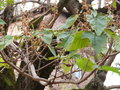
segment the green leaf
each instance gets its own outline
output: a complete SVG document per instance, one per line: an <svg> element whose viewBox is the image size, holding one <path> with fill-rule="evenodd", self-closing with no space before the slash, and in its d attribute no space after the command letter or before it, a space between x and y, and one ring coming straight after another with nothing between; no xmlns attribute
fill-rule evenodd
<svg viewBox="0 0 120 90"><path fill-rule="evenodd" d="M97 54L99 54L101 52L102 48L106 43L107 39L107 35L103 34L99 36L96 36L94 33L90 32L86 32L82 35L84 36L82 37L89 38L92 43L92 45Z"/></svg>
<svg viewBox="0 0 120 90"><path fill-rule="evenodd" d="M69 32L64 32L60 33L57 37L57 42L61 41L59 40L62 39L63 39L70 36L72 34Z"/></svg>
<svg viewBox="0 0 120 90"><path fill-rule="evenodd" d="M12 43L14 38L12 37L14 36L6 35L4 38L3 42L4 42L6 46L7 46Z"/></svg>
<svg viewBox="0 0 120 90"><path fill-rule="evenodd" d="M3 10L6 5L7 5L5 1L0 1L0 10Z"/></svg>
<svg viewBox="0 0 120 90"><path fill-rule="evenodd" d="M0 24L6 24L1 18L0 20Z"/></svg>
<svg viewBox="0 0 120 90"><path fill-rule="evenodd" d="M108 66L102 66L97 69L101 70L110 71L120 74L120 69L114 67Z"/></svg>
<svg viewBox="0 0 120 90"><path fill-rule="evenodd" d="M47 29L42 32L38 30L35 31L31 34L34 36L38 38L41 38L45 43L50 44L52 40L53 32L52 30Z"/></svg>
<svg viewBox="0 0 120 90"><path fill-rule="evenodd" d="M63 64L62 67L63 71L66 73L68 73L71 69L72 68Z"/></svg>
<svg viewBox="0 0 120 90"><path fill-rule="evenodd" d="M114 8L117 8L116 4L117 6L116 1L116 0L113 0L112 5Z"/></svg>
<svg viewBox="0 0 120 90"><path fill-rule="evenodd" d="M67 57L69 57L69 59L76 59L80 58L80 54L76 53L76 51L72 51L72 53L71 51Z"/></svg>
<svg viewBox="0 0 120 90"><path fill-rule="evenodd" d="M74 34L74 40L72 41L73 42L69 44L66 48L67 51L71 51L79 49L86 47L90 44L90 40L87 38L83 38L82 36L83 32L81 31L77 32Z"/></svg>
<svg viewBox="0 0 120 90"><path fill-rule="evenodd" d="M112 38L116 37L116 33L113 31L109 29L105 29L105 34L106 32L107 36L111 38L112 36Z"/></svg>
<svg viewBox="0 0 120 90"><path fill-rule="evenodd" d="M64 60L76 59L80 58L80 54L79 54L75 51L71 51L73 52L69 52L69 54L65 56L61 56L59 57L61 60L66 59Z"/></svg>
<svg viewBox="0 0 120 90"><path fill-rule="evenodd" d="M2 50L7 46L13 42L14 38L12 36L8 35L7 35L1 39L0 40L0 50Z"/></svg>
<svg viewBox="0 0 120 90"><path fill-rule="evenodd" d="M63 47L66 51L66 49L70 44L70 42L71 44L73 40L73 36L71 35L70 35L66 37L61 41L62 42L58 44L58 47Z"/></svg>
<svg viewBox="0 0 120 90"><path fill-rule="evenodd" d="M48 60L53 60L59 58L55 56L53 57L49 57Z"/></svg>
<svg viewBox="0 0 120 90"><path fill-rule="evenodd" d="M64 73L68 73L71 69L72 67L70 62L68 61L70 60L65 60L62 65L62 70L63 68Z"/></svg>
<svg viewBox="0 0 120 90"><path fill-rule="evenodd" d="M104 35L99 36L95 36L92 42L93 46L93 47L98 55L101 51L103 46L106 44L107 36L103 34Z"/></svg>
<svg viewBox="0 0 120 90"><path fill-rule="evenodd" d="M51 52L54 56L56 56L56 52L54 48L55 47L53 47L50 45L48 45L49 48Z"/></svg>
<svg viewBox="0 0 120 90"><path fill-rule="evenodd" d="M43 32L42 32L38 30L34 31L33 30L32 35L35 37L40 38L41 36L42 34L43 36Z"/></svg>
<svg viewBox="0 0 120 90"><path fill-rule="evenodd" d="M95 9L92 14L94 18L95 17L96 17L98 13L97 12Z"/></svg>
<svg viewBox="0 0 120 90"><path fill-rule="evenodd" d="M0 57L0 67L4 67L9 68L9 65L6 63L5 62L3 59L3 58Z"/></svg>
<svg viewBox="0 0 120 90"><path fill-rule="evenodd" d="M45 42L45 43L50 44L52 40L53 32L49 30L45 30L47 31L44 31L44 36L40 38Z"/></svg>
<svg viewBox="0 0 120 90"><path fill-rule="evenodd" d="M102 48L101 52L104 54L106 54L108 50L107 45L104 45Z"/></svg>
<svg viewBox="0 0 120 90"><path fill-rule="evenodd" d="M112 38L114 39L113 42L113 46L115 50L119 51L120 49L120 35L117 36L116 34L116 37Z"/></svg>
<svg viewBox="0 0 120 90"><path fill-rule="evenodd" d="M81 59L76 59L76 63L78 67L82 70L88 71L89 72L95 69L97 65L87 58L79 58Z"/></svg>
<svg viewBox="0 0 120 90"><path fill-rule="evenodd" d="M63 29L67 29L73 25L77 19L78 17L78 15L73 15L69 17L66 22L65 25L61 26L59 29L59 30Z"/></svg>
<svg viewBox="0 0 120 90"><path fill-rule="evenodd" d="M95 14L94 16L94 14L95 10L92 14L87 16L87 20L90 24L93 30L95 30L95 31L97 35L101 35L104 30L107 26L110 20L108 19L109 18L102 14L96 14L98 15ZM96 18L95 16L96 15Z"/></svg>
<svg viewBox="0 0 120 90"><path fill-rule="evenodd" d="M14 4L14 0L7 0L5 1L9 4Z"/></svg>

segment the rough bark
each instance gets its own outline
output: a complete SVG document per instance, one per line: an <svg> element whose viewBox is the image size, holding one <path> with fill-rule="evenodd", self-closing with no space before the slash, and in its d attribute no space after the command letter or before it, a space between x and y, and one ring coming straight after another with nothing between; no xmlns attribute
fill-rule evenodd
<svg viewBox="0 0 120 90"><path fill-rule="evenodd" d="M82 8L81 2L80 4L78 0L69 0L69 2L65 5L67 6L65 6L68 11L72 14L76 14L80 12L81 10L81 6Z"/></svg>
<svg viewBox="0 0 120 90"><path fill-rule="evenodd" d="M12 5L8 5L5 9L3 13L2 19L7 23L5 26L5 35L7 33L7 29L9 25L13 22L13 15L14 7Z"/></svg>

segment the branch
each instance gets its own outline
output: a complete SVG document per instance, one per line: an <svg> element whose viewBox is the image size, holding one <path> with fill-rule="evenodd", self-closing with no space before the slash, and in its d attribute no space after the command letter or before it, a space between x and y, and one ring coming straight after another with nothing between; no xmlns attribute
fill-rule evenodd
<svg viewBox="0 0 120 90"><path fill-rule="evenodd" d="M58 12L60 13L62 11L65 6L70 0L60 0L58 4Z"/></svg>
<svg viewBox="0 0 120 90"><path fill-rule="evenodd" d="M79 81L76 83L79 84L83 82L89 78L97 69L95 69L91 72L89 73L91 74L89 74Z"/></svg>
<svg viewBox="0 0 120 90"><path fill-rule="evenodd" d="M49 86L51 84L56 84L65 83L75 84L79 84L83 82L89 78L97 69L94 70L88 75L79 81L67 80L58 80L60 81L55 80L54 83L52 81L53 77L51 80L51 82L49 82Z"/></svg>
<svg viewBox="0 0 120 90"><path fill-rule="evenodd" d="M76 72L80 72L82 70L75 70L66 74L59 75L55 77L57 80L58 77L58 79L68 75L70 75ZM54 78L54 77L52 77L48 80L52 81Z"/></svg>
<svg viewBox="0 0 120 90"><path fill-rule="evenodd" d="M46 4L42 2L36 1L32 0L34 1L30 0L31 1L27 0L25 2L25 3L28 2L37 3L42 5L46 5ZM12 5L15 5L22 4L23 2L22 0L21 2L17 2Z"/></svg>
<svg viewBox="0 0 120 90"><path fill-rule="evenodd" d="M28 64L29 71L30 71L34 79L35 78L41 78L37 75L34 65L28 60L30 59L25 56L28 56L23 54L23 53L20 54L24 57L23 61L27 64ZM40 81L39 82L40 84L44 85L48 84L46 82ZM16 49L20 51L19 52L23 51L21 50L16 46Z"/></svg>
<svg viewBox="0 0 120 90"><path fill-rule="evenodd" d="M120 1L118 0L115 1L119 4L120 4Z"/></svg>
<svg viewBox="0 0 120 90"><path fill-rule="evenodd" d="M106 89L110 90L111 89L120 88L120 85L114 85L106 87Z"/></svg>
<svg viewBox="0 0 120 90"><path fill-rule="evenodd" d="M107 55L105 58L103 58L102 62L101 62L101 65L110 65L114 59L116 55L120 53L120 51L115 53ZM108 62L107 59L108 59ZM106 61L107 61L107 62ZM105 62L106 62L106 63Z"/></svg>
<svg viewBox="0 0 120 90"><path fill-rule="evenodd" d="M47 79L41 78L36 74L34 65L30 63L28 64L30 65L28 65L32 74L32 76L26 73L21 71L18 67L16 67L13 63L9 62L10 60L8 56L3 52L5 51L0 51L1 56L2 56L6 63L7 63L17 71L21 74L36 81L45 86L46 84L47 86L48 80ZM25 56L24 60L27 64L28 62L28 61Z"/></svg>

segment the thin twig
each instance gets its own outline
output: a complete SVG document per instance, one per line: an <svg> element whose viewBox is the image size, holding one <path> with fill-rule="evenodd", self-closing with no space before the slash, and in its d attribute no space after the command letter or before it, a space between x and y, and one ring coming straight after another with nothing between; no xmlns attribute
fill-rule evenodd
<svg viewBox="0 0 120 90"><path fill-rule="evenodd" d="M48 82L48 80L43 78L38 78L37 76L37 78L30 75L26 73L21 71L18 67L16 67L13 63L9 62L10 60L8 56L2 51L0 51L0 53L5 62L7 63L13 68L21 74L25 76L25 77L32 78L30 79L34 80L38 82L43 81L45 84L44 83L45 86ZM41 83L42 85L43 85L43 83Z"/></svg>

